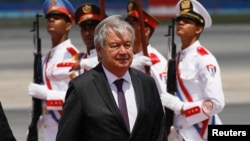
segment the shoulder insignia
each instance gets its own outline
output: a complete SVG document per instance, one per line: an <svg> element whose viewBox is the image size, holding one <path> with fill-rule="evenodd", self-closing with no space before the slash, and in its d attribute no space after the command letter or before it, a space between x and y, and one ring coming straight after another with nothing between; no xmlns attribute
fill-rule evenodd
<svg viewBox="0 0 250 141"><path fill-rule="evenodd" d="M203 109L206 111L211 111L213 108L213 104L211 100L207 100L203 102Z"/></svg>
<svg viewBox="0 0 250 141"><path fill-rule="evenodd" d="M60 62L62 63L58 63L57 66L58 67L72 67L74 64L74 62Z"/></svg>
<svg viewBox="0 0 250 141"><path fill-rule="evenodd" d="M193 107L184 111L185 116L187 117L200 113L201 109L200 111L200 107L196 106L194 107Z"/></svg>
<svg viewBox="0 0 250 141"><path fill-rule="evenodd" d="M205 48L201 47L199 47L198 46L197 51L201 56L208 55L208 53Z"/></svg>
<svg viewBox="0 0 250 141"><path fill-rule="evenodd" d="M159 62L160 62L160 60L157 55L153 54L155 53L150 53L149 56L151 59L151 61L153 65Z"/></svg>
<svg viewBox="0 0 250 141"><path fill-rule="evenodd" d="M209 65L206 65L206 68L210 75L213 76L216 74L216 66L211 64L207 64Z"/></svg>
<svg viewBox="0 0 250 141"><path fill-rule="evenodd" d="M73 56L77 54L79 52L77 50L72 47L67 47L67 51L70 52L71 55Z"/></svg>

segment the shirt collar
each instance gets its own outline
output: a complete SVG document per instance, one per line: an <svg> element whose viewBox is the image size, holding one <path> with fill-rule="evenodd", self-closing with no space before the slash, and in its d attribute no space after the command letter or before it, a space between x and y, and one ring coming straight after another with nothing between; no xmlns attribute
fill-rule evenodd
<svg viewBox="0 0 250 141"><path fill-rule="evenodd" d="M97 55L96 49L91 49L90 52L89 57L96 57Z"/></svg>
<svg viewBox="0 0 250 141"><path fill-rule="evenodd" d="M69 39L66 40L62 42L56 46L53 47L49 50L52 51L61 50L61 49L69 47L69 44L71 44L71 40Z"/></svg>
<svg viewBox="0 0 250 141"><path fill-rule="evenodd" d="M109 71L102 65L102 66L107 77L107 79L110 86L115 80L116 80L120 78L123 78L126 82L131 83L131 78L129 72L130 71L126 71L126 72L122 77L118 77L113 74Z"/></svg>
<svg viewBox="0 0 250 141"><path fill-rule="evenodd" d="M181 54L184 55L189 52L191 52L195 49L196 49L197 46L200 46L200 42L198 40L196 41L192 44L186 48L180 51Z"/></svg>

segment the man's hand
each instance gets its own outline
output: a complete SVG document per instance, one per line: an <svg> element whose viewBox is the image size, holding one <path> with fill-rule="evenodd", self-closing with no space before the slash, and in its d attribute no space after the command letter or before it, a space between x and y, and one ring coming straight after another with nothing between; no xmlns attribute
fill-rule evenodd
<svg viewBox="0 0 250 141"><path fill-rule="evenodd" d="M48 93L49 89L44 85L34 84L36 83L30 83L28 86L28 95L29 95L31 96L42 100L46 100L47 98Z"/></svg>
<svg viewBox="0 0 250 141"><path fill-rule="evenodd" d="M77 60L69 71L72 71L81 69L80 62L81 61Z"/></svg>

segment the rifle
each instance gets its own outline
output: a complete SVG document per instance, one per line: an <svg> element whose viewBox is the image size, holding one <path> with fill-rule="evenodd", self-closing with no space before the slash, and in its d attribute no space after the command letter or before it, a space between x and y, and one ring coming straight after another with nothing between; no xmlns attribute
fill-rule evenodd
<svg viewBox="0 0 250 141"><path fill-rule="evenodd" d="M42 69L41 50L41 40L39 34L39 17L43 17L41 15L37 14L36 15L36 19L33 23L33 28L30 32L34 32L33 38L34 48L34 63L33 82L39 84L43 83L42 76ZM32 113L31 121L28 127L27 141L38 141L38 134L37 123L41 114L42 114L42 105L41 100L33 97L32 100Z"/></svg>
<svg viewBox="0 0 250 141"><path fill-rule="evenodd" d="M99 0L100 10L100 12L102 20L105 19L106 16L105 11L105 4L104 0Z"/></svg>
<svg viewBox="0 0 250 141"><path fill-rule="evenodd" d="M136 2L139 16L138 16L140 27L140 31L141 37L143 48L143 54L144 56L148 56L147 46L145 34L145 30L144 32L145 27L144 23L143 10L141 0L137 0ZM149 66L145 66L145 70L146 74L150 75L150 68Z"/></svg>
<svg viewBox="0 0 250 141"><path fill-rule="evenodd" d="M168 34L166 35L164 35L168 37L168 56L167 54L168 61L168 65L167 82L167 92L168 92L173 95L175 95L177 82L176 81L176 46L174 37L175 33L174 31L175 29L175 18L173 18L172 21L171 25L168 26ZM173 121L174 113L172 110L165 108L166 115L166 128L167 126L166 132L167 130L167 135L169 134L171 126L173 125Z"/></svg>

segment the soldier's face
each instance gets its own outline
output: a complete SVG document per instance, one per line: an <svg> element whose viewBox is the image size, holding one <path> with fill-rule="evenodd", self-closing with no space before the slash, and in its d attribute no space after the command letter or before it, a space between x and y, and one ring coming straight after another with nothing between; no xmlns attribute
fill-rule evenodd
<svg viewBox="0 0 250 141"><path fill-rule="evenodd" d="M66 16L62 14L51 14L46 17L47 19L47 30L50 34L57 35L61 35L66 33L71 29L72 25L72 23L68 20Z"/></svg>
<svg viewBox="0 0 250 141"><path fill-rule="evenodd" d="M81 36L83 41L88 49L94 49L94 33L96 25L87 24L83 26L81 26Z"/></svg>
<svg viewBox="0 0 250 141"><path fill-rule="evenodd" d="M199 35L202 31L203 27L196 24L195 21L192 20L187 18L180 18L177 22L176 31L177 35L183 38L191 38Z"/></svg>
<svg viewBox="0 0 250 141"><path fill-rule="evenodd" d="M135 32L135 38L136 36L135 40L135 45L136 43L137 42L141 41L141 36L140 25L138 20L127 20L127 21L133 28Z"/></svg>

